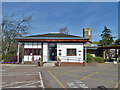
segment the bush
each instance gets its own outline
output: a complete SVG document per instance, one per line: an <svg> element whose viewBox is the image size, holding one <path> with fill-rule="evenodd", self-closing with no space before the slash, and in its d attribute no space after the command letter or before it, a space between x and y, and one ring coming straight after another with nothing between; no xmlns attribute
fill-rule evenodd
<svg viewBox="0 0 120 90"><path fill-rule="evenodd" d="M88 63L92 61L93 57L90 53L87 53L86 62Z"/></svg>
<svg viewBox="0 0 120 90"><path fill-rule="evenodd" d="M12 62L17 61L17 55L7 54L9 55L2 55L2 60L4 60L6 62Z"/></svg>
<svg viewBox="0 0 120 90"><path fill-rule="evenodd" d="M97 61L99 63L104 63L104 59L101 57L93 57L93 60Z"/></svg>

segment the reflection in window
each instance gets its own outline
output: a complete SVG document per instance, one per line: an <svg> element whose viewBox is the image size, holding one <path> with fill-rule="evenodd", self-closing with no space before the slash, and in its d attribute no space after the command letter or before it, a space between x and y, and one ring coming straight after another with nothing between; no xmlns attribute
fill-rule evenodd
<svg viewBox="0 0 120 90"><path fill-rule="evenodd" d="M25 55L28 55L28 49L25 49Z"/></svg>
<svg viewBox="0 0 120 90"><path fill-rule="evenodd" d="M41 55L41 49L38 49L38 55Z"/></svg>
<svg viewBox="0 0 120 90"><path fill-rule="evenodd" d="M67 56L76 56L76 49L67 49Z"/></svg>
<svg viewBox="0 0 120 90"><path fill-rule="evenodd" d="M29 49L29 55L32 55L32 49Z"/></svg>
<svg viewBox="0 0 120 90"><path fill-rule="evenodd" d="M37 50L35 49L33 49L33 55L37 55Z"/></svg>

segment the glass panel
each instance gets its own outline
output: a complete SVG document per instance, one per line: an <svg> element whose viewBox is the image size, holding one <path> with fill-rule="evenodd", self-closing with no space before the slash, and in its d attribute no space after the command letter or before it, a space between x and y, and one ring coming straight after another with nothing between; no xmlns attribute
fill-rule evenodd
<svg viewBox="0 0 120 90"><path fill-rule="evenodd" d="M41 55L41 49L38 49L38 55Z"/></svg>
<svg viewBox="0 0 120 90"><path fill-rule="evenodd" d="M29 49L29 55L32 55L32 49Z"/></svg>
<svg viewBox="0 0 120 90"><path fill-rule="evenodd" d="M72 56L76 56L76 49L72 49Z"/></svg>
<svg viewBox="0 0 120 90"><path fill-rule="evenodd" d="M33 50L33 55L37 55L36 51L38 50L34 49Z"/></svg>
<svg viewBox="0 0 120 90"><path fill-rule="evenodd" d="M71 50L69 49L67 49L67 56L70 56L71 54Z"/></svg>
<svg viewBox="0 0 120 90"><path fill-rule="evenodd" d="M28 49L25 49L25 55L28 55Z"/></svg>
<svg viewBox="0 0 120 90"><path fill-rule="evenodd" d="M57 47L57 44L55 43L51 43L50 42L49 47Z"/></svg>
<svg viewBox="0 0 120 90"><path fill-rule="evenodd" d="M76 49L67 49L67 56L76 56Z"/></svg>
<svg viewBox="0 0 120 90"><path fill-rule="evenodd" d="M48 46L49 50L49 61L56 61L57 59L57 44L55 43L49 43L49 48Z"/></svg>

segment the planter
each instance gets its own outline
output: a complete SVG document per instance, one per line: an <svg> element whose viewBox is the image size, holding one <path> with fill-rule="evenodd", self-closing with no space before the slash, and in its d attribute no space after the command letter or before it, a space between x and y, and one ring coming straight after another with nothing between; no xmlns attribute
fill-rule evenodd
<svg viewBox="0 0 120 90"><path fill-rule="evenodd" d="M117 64L117 61L113 61L113 64Z"/></svg>

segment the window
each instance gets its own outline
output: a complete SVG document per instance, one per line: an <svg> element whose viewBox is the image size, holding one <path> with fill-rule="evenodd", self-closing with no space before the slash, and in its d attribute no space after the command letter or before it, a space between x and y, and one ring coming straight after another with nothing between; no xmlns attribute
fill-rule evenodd
<svg viewBox="0 0 120 90"><path fill-rule="evenodd" d="M23 54L28 55L41 55L41 49L25 49L24 51L26 52Z"/></svg>
<svg viewBox="0 0 120 90"><path fill-rule="evenodd" d="M29 55L32 55L32 49L29 49Z"/></svg>
<svg viewBox="0 0 120 90"><path fill-rule="evenodd" d="M41 49L38 49L38 55L41 55Z"/></svg>
<svg viewBox="0 0 120 90"><path fill-rule="evenodd" d="M35 49L33 49L33 55L37 55L37 50Z"/></svg>
<svg viewBox="0 0 120 90"><path fill-rule="evenodd" d="M28 49L25 49L25 55L28 55Z"/></svg>
<svg viewBox="0 0 120 90"><path fill-rule="evenodd" d="M76 49L67 49L67 56L76 56Z"/></svg>

